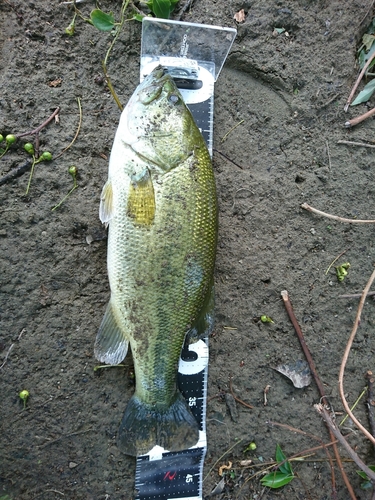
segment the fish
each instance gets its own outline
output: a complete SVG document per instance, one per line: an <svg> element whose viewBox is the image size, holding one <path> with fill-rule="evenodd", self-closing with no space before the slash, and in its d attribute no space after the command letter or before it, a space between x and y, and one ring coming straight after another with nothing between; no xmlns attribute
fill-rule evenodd
<svg viewBox="0 0 375 500"><path fill-rule="evenodd" d="M199 438L199 426L188 405L178 388L177 377L179 359L183 345L207 334L212 329L214 308L214 271L217 241L218 219L217 197L212 162L203 137L172 78L163 67L157 66L136 89L122 113L111 151L107 181L102 189L99 212L100 219L108 228L107 266L110 289L110 299L96 337L94 349L95 356L101 363L118 364L124 359L130 346L134 364L135 390L127 405L118 431L117 444L121 451L132 456L144 455L157 445L169 451L179 451L195 446Z"/></svg>

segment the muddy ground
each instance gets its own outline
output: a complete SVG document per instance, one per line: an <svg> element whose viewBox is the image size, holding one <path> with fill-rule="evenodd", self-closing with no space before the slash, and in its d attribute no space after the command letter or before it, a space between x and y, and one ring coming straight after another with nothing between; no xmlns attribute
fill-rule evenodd
<svg viewBox="0 0 375 500"><path fill-rule="evenodd" d="M344 105L357 75L356 54L363 27L372 20L371 1L196 0L181 19L187 21L236 27L233 15L243 7L246 16L215 89L214 169L217 183L220 214L216 282L216 325L211 339L207 414L208 450L205 465L204 495L208 495L220 479L217 467L233 463L220 499L330 499L332 490L331 473L325 453L321 450L292 466L299 476L281 490L264 490L255 473L265 469L279 443L288 457L329 441L327 430L312 406L320 400L316 385L296 390L289 380L274 370L277 365L304 358L279 293L287 289L318 371L339 420L344 412L338 391L338 374L343 352L355 318L358 300L340 296L363 290L375 264L374 226L345 224L310 214L301 208L303 201L326 212L350 218L375 219L374 149L338 144L339 139L374 143L375 122L371 119L350 130L343 127L346 120L367 111L365 103L344 113ZM98 218L99 196L107 175L107 161L120 112L103 81L101 63L112 37L79 20L73 38L64 33L72 18L72 10L55 0L1 0L0 5L0 132L17 134L36 128L59 106L59 123L51 122L40 134L41 151L49 150L55 157L73 140L79 122L78 97L82 105L82 127L75 142L59 159L37 165L27 197L28 173L1 186L1 280L0 381L1 393L0 497L15 500L44 499L133 499L135 460L120 453L115 444L118 424L133 390L130 356L125 367L94 373L93 342L109 297L106 269L106 234ZM365 386L364 372L375 369L375 303L368 297L345 373L344 386L348 401L353 405ZM119 37L107 67L121 102L125 104L138 83L141 24L129 21ZM342 428L352 446L367 464L375 464L374 451L348 419ZM1 177L28 159L22 148L30 137L20 140L0 161ZM358 499L371 499L371 492L361 490L357 468L340 447L344 465ZM254 408L237 405L238 419L233 421L225 401L231 376L235 394ZM56 211L51 210L74 185L66 169L73 164L79 169L78 187ZM344 250L337 263L350 262L348 276L340 283L329 265ZM337 499L350 498L336 465ZM119 15L121 2L101 1L101 9ZM356 416L367 426L368 422L363 398L356 409ZM269 425L270 421L287 424L315 436L298 434L285 427ZM25 410L17 394L25 388L31 393ZM95 4L86 1L80 9L87 16ZM260 315L269 315L275 323L259 323ZM251 440L257 444L256 451L243 452ZM253 466L240 466L243 459L253 459ZM273 37L274 27L287 30ZM268 385L267 405L262 394Z"/></svg>

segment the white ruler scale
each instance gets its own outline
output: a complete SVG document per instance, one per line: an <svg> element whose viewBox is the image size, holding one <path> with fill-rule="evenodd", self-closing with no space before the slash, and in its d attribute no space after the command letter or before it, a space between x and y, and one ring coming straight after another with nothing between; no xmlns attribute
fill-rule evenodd
<svg viewBox="0 0 375 500"><path fill-rule="evenodd" d="M142 22L141 81L160 63L174 79L205 140L211 156L213 145L213 123L214 85L225 61L236 35L236 29L150 18L146 17ZM207 445L206 436L206 411L208 364L208 336L194 343L184 347L181 354L178 371L178 385L199 425L199 441L191 448L177 452L169 452L156 445L148 454L137 457L135 482L136 500L202 500L202 474Z"/></svg>

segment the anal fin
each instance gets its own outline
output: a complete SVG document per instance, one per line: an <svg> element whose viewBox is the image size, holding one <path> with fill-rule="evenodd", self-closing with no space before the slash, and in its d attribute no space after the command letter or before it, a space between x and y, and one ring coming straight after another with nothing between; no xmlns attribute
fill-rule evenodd
<svg viewBox="0 0 375 500"><path fill-rule="evenodd" d="M113 365L121 362L126 356L128 348L128 340L125 338L123 330L119 326L113 311L111 300L108 304L97 335L94 348L94 352L95 356L100 362Z"/></svg>

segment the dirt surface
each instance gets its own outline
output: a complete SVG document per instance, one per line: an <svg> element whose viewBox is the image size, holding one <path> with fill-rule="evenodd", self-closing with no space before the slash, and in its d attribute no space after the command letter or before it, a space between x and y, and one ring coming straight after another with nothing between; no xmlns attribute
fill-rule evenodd
<svg viewBox="0 0 375 500"><path fill-rule="evenodd" d="M204 495L208 495L219 481L218 466L231 464L220 499L330 499L332 493L331 472L324 450L292 465L298 477L281 490L265 490L255 474L265 470L279 443L288 458L329 440L327 429L313 407L320 397L313 381L309 387L296 390L288 379L274 370L275 366L304 358L280 296L281 290L288 290L298 319L338 420L342 418L343 408L338 391L338 374L343 352L355 318L358 300L340 297L363 289L375 265L374 226L345 224L313 215L300 207L303 202L330 213L350 218L375 219L373 149L338 144L338 140L373 141L375 124L371 119L351 130L343 128L346 120L368 110L364 104L344 114L343 108L357 74L356 54L363 27L371 22L371 1L196 0L182 20L235 27L234 14L244 7L246 16L215 89L214 167L217 183L220 214L216 282L216 326L211 339L207 414L208 448L205 470ZM57 159L36 165L29 194L25 196L29 173L0 186L1 225L0 368L1 397L0 497L14 500L45 499L133 499L135 460L120 453L115 444L118 425L133 390L131 357L126 358L125 367L94 373L93 342L109 297L106 269L106 233L98 218L99 196L107 175L108 158L120 112L103 80L101 63L112 37L79 20L73 38L64 33L72 18L72 10L56 1L0 1L0 132L18 134L36 128L59 106L59 123L52 122L40 132L41 151L49 150L55 157L72 141L79 123L78 97L82 105L82 128L73 146ZM364 372L374 369L374 339L375 309L373 300L368 297L345 373L344 386L348 401L353 405L365 386ZM138 84L141 24L129 21L119 37L107 67L121 102L125 104ZM375 464L372 446L347 419L342 428L352 446L367 464ZM1 176L28 160L22 144L33 137L21 138L0 161ZM371 492L361 490L356 464L343 462L358 499L371 499ZM235 395L254 407L237 404L238 417L233 420L225 400L231 376ZM66 169L73 164L79 169L78 187L56 211L51 210L74 185ZM326 273L329 264L344 250L336 265L350 261L349 275L339 283L333 267ZM350 498L335 464L337 500ZM120 2L102 1L100 7L119 16ZM356 409L356 416L367 426L368 422L363 398ZM25 409L17 394L25 388L31 393ZM271 421L295 427L310 435L303 435L281 426L270 426ZM80 7L87 17L94 5L87 1ZM244 453L249 441L255 441L257 450ZM259 316L268 314L274 323L260 323ZM253 464L244 468L239 462L252 458ZM287 30L278 36L272 36L275 27ZM262 391L269 385L266 406Z"/></svg>

